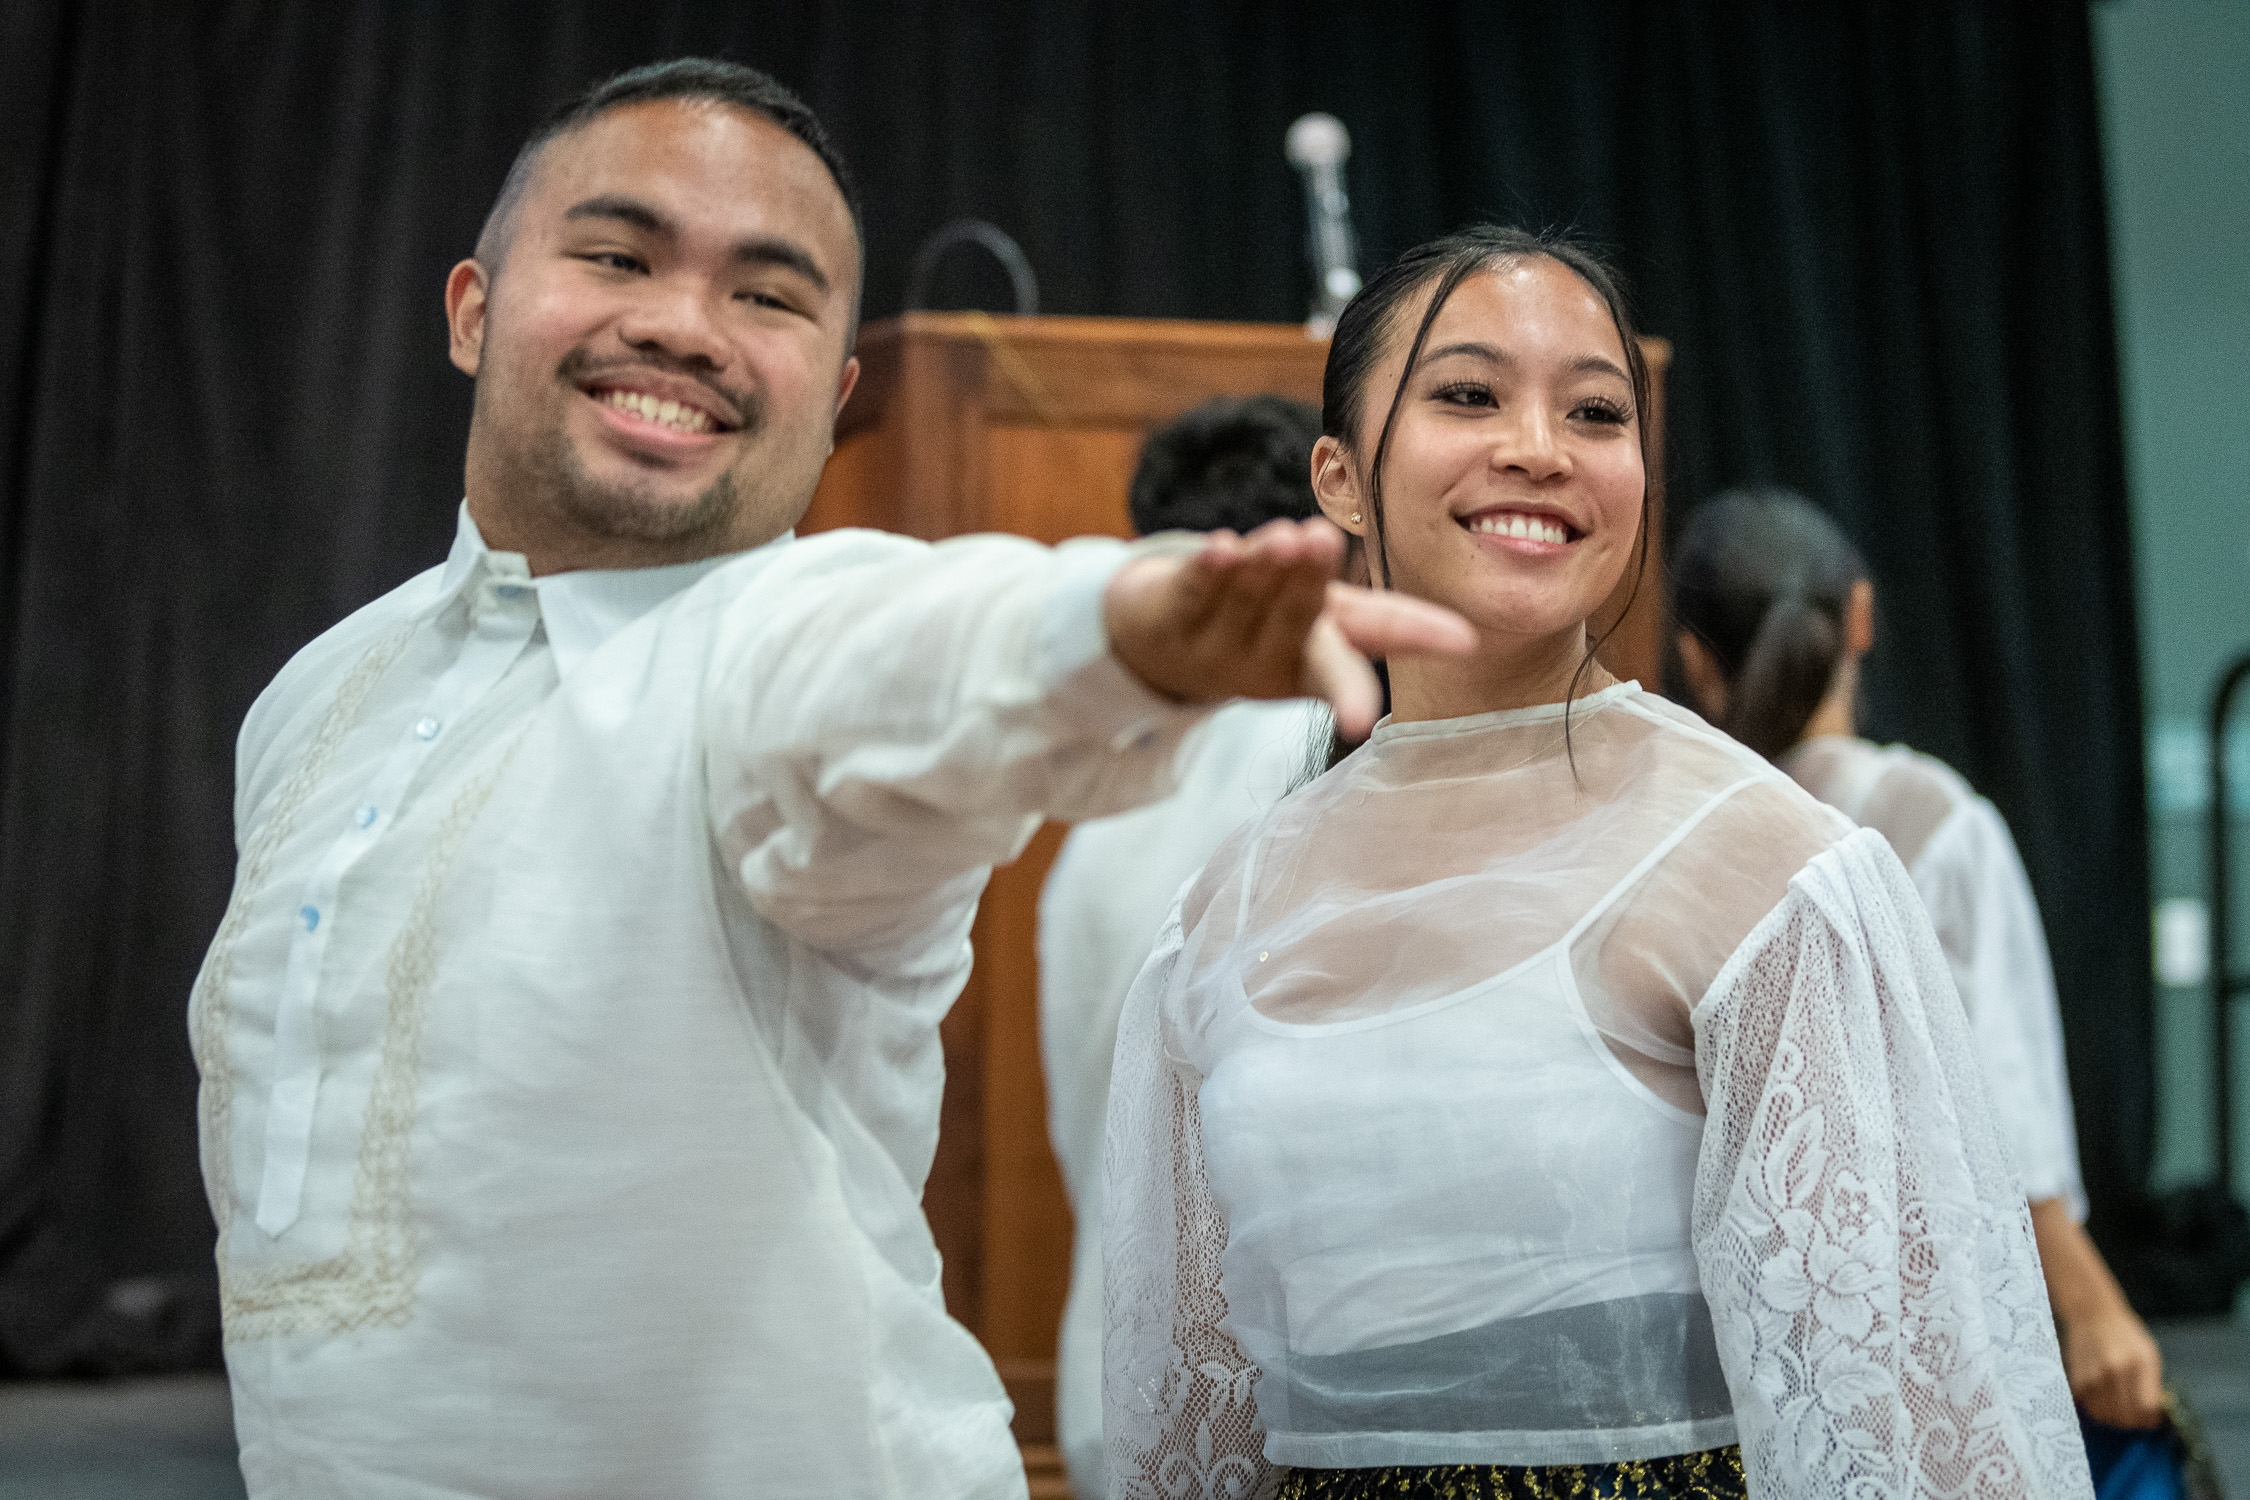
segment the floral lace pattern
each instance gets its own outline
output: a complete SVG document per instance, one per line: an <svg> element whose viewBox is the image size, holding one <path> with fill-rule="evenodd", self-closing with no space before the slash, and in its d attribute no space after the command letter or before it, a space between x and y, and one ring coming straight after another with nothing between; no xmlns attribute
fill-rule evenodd
<svg viewBox="0 0 2250 1500"><path fill-rule="evenodd" d="M1944 959L1919 909L1889 848L1862 833L1812 863L1714 986L1695 1016L1699 1070L1711 1105L1697 1188L1696 1251L1728 1375L1753 1494L1854 1497L2084 1495L2090 1487L2024 1203L1994 1125Z"/></svg>
<svg viewBox="0 0 2250 1500"><path fill-rule="evenodd" d="M1153 964L1137 984L1122 1021L1105 1143L1108 1201L1131 1205L1131 1211L1105 1217L1104 1440L1111 1494L1135 1500L1246 1500L1272 1495L1277 1476L1264 1455L1253 1390L1258 1369L1219 1326L1226 1309L1219 1271L1227 1231L1205 1176L1195 1094L1162 1045L1156 1005L1140 988L1163 982L1170 968ZM1158 953L1179 952L1180 928L1176 910L1158 941Z"/></svg>

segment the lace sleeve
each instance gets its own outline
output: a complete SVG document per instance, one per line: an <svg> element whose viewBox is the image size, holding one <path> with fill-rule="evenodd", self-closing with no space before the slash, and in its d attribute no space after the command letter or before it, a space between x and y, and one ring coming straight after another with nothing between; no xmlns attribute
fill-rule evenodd
<svg viewBox="0 0 2250 1500"><path fill-rule="evenodd" d="M1754 1497L2085 1497L2091 1488L2024 1203L1992 1118L1946 963L1906 874L1879 835L1861 831L1814 859L1724 969L1694 1013L1697 1065L1709 1112L1695 1191L1694 1240Z"/></svg>
<svg viewBox="0 0 2250 1500"><path fill-rule="evenodd" d="M1110 1495L1125 1500L1248 1500L1273 1488L1252 1388L1258 1371L1219 1325L1226 1309L1219 1276L1227 1229L1209 1189L1203 1158L1195 1076L1167 1045L1162 1011L1177 975L1187 972L1179 910L1176 905L1128 998L1120 1024L1105 1134L1103 1387L1105 1467Z"/></svg>

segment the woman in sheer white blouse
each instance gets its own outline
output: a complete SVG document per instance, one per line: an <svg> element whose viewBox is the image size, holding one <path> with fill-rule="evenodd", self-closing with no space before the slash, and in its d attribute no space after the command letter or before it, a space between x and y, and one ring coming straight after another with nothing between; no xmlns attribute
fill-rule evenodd
<svg viewBox="0 0 2250 1500"><path fill-rule="evenodd" d="M2089 1486L2024 1205L1996 1130L1943 955L1897 857L1735 741L1592 663L1588 621L1643 554L1647 371L1609 274L1574 245L1481 228L1409 252L1346 307L1330 350L1314 486L1329 517L1365 541L1378 582L1455 608L1479 629L1478 653L1447 665L1394 663L1391 716L1364 747L1229 839L1178 900L1120 1025L1106 1148L1105 1428L1112 1494L1132 1496L2085 1496Z"/></svg>
<svg viewBox="0 0 2250 1500"><path fill-rule="evenodd" d="M1923 896L1963 1001L1997 1115L2029 1204L2072 1392L2094 1420L2119 1428L2153 1427L2163 1415L2162 1354L2080 1225L2086 1216L2055 986L2038 909L2013 840L1998 812L1949 766L1904 746L1879 746L1857 736L1859 665L1874 638L1874 589L1862 557L1832 520L1804 497L1785 490L1737 490L1699 506L1682 538L1675 571L1681 664L1698 707L1751 747L1765 753L1812 794L1887 838Z"/></svg>

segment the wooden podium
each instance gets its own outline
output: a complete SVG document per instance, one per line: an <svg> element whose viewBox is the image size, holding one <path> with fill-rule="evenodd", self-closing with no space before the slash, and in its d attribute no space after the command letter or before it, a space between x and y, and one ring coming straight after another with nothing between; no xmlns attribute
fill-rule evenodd
<svg viewBox="0 0 2250 1500"><path fill-rule="evenodd" d="M864 327L858 344L862 378L839 423L837 445L800 531L865 525L931 539L999 530L1050 542L1082 534L1130 535L1126 493L1145 432L1213 396L1276 393L1318 406L1326 346L1295 326L916 312ZM1054 1442L1054 1357L1070 1262L1071 1216L1048 1138L1037 1028L1036 903L1064 829L1048 824L1016 862L995 872L974 926L974 973L942 1027L947 1076L939 1143L923 1201L941 1255L947 1307L985 1343L1010 1391L1035 1493L1062 1494ZM1661 462L1652 463L1650 564L1639 594L1603 655L1612 669L1654 686L1662 641ZM1661 385L1670 346L1645 341L1658 393L1651 437L1661 438Z"/></svg>

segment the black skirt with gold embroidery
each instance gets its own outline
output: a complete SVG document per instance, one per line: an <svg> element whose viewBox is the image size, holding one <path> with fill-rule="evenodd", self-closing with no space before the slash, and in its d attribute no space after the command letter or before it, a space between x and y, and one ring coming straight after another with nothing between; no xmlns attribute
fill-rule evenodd
<svg viewBox="0 0 2250 1500"><path fill-rule="evenodd" d="M1521 1467L1485 1465L1406 1466L1339 1469L1285 1468L1276 1500L1746 1500L1746 1485L1739 1446L1728 1446L1668 1457L1596 1464Z"/></svg>

